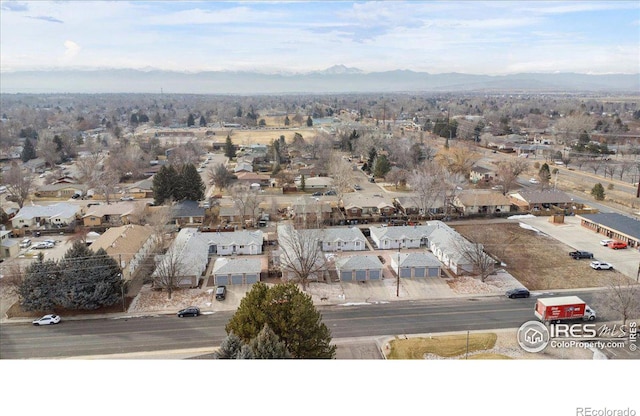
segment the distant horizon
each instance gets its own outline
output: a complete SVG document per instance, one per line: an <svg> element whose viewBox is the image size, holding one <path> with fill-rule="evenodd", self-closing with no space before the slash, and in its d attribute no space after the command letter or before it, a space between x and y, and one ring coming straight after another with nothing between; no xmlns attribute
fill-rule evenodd
<svg viewBox="0 0 640 416"><path fill-rule="evenodd" d="M247 69L232 70L226 69L184 70L176 69L165 69L154 67L137 68L129 67L58 67L31 69L7 70L0 68L0 73L46 72L61 72L65 71L69 72L76 71L83 72L116 71L159 72L175 73L188 75L215 72L240 73L270 75L297 75L320 74L346 75L371 74L393 72L407 72L420 73L432 75L444 75L451 74L472 75L492 77L502 77L529 74L551 75L568 74L574 74L600 76L613 75L640 75L640 68L635 72L628 73L624 72L596 73L569 71L525 71L516 73L502 74L485 74L459 71L439 72L420 71L406 68L400 68L381 70L369 70L353 67L347 67L340 64L336 64L329 67L304 71L253 70ZM359 72L329 72L336 67L345 67L349 70L354 70Z"/></svg>
<svg viewBox="0 0 640 416"><path fill-rule="evenodd" d="M220 72L247 72L269 74L307 74L342 65L369 73L405 71L433 74L473 74L490 76L570 73L601 75L640 73L640 41L640 4L636 1L336 1L250 2L203 1L28 1L0 0L0 74L32 71L91 70L153 70L185 73Z"/></svg>

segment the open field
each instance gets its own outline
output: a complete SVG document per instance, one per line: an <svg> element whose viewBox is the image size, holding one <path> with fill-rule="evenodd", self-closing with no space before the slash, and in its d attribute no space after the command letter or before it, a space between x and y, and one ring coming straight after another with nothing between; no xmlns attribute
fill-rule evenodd
<svg viewBox="0 0 640 416"><path fill-rule="evenodd" d="M505 264L503 268L530 290L568 289L606 286L612 274L619 273L615 271L596 271L589 266L590 260L573 260L568 254L572 249L564 244L548 236L521 227L517 224L506 223L479 226L475 224L456 225L452 227L471 241L482 243L486 251Z"/></svg>

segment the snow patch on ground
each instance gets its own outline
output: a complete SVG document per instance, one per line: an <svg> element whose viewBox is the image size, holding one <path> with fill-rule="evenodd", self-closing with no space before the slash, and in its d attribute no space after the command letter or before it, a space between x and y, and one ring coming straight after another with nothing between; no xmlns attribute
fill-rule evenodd
<svg viewBox="0 0 640 416"><path fill-rule="evenodd" d="M525 214L523 215L515 215L507 217L507 219L517 219L515 220L531 218L535 218L537 217L531 214Z"/></svg>
<svg viewBox="0 0 640 416"><path fill-rule="evenodd" d="M533 231L537 233L539 233L541 232L537 229L527 224L523 223L519 223L519 226L522 228Z"/></svg>

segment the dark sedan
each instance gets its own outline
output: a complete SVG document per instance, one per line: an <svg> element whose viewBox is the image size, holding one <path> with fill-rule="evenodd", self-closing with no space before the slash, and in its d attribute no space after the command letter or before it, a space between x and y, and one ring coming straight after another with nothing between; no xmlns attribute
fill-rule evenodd
<svg viewBox="0 0 640 416"><path fill-rule="evenodd" d="M516 288L518 289L513 289L506 292L506 296L512 299L517 298L526 298L530 297L530 293L527 289L523 288Z"/></svg>
<svg viewBox="0 0 640 416"><path fill-rule="evenodd" d="M186 316L190 316L195 317L200 315L200 309L197 307L189 307L178 311L177 316L181 318Z"/></svg>

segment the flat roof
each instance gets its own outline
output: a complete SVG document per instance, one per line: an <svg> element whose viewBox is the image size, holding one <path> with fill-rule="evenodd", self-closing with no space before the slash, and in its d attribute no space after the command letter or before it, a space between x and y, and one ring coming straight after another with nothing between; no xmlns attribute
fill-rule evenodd
<svg viewBox="0 0 640 416"><path fill-rule="evenodd" d="M564 297L544 298L539 298L538 301L547 306L558 306L568 304L572 304L587 303L581 299L577 296L562 296Z"/></svg>

